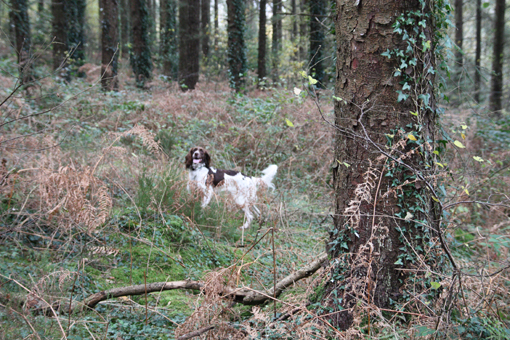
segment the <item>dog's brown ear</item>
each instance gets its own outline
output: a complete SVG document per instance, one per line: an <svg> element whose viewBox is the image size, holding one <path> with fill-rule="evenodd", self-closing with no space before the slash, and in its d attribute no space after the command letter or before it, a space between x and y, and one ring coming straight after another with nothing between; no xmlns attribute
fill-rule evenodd
<svg viewBox="0 0 510 340"><path fill-rule="evenodd" d="M209 168L210 167L211 159L211 158L207 151L204 150L205 166L205 167Z"/></svg>
<svg viewBox="0 0 510 340"><path fill-rule="evenodd" d="M194 148L192 148L187 155L186 154L185 161L186 169L190 169L192 165L193 159L192 161L192 157L194 150Z"/></svg>

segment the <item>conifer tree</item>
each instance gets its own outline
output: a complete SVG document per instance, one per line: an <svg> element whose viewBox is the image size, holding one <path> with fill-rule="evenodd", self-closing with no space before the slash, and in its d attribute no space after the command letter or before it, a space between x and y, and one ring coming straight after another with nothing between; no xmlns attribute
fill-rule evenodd
<svg viewBox="0 0 510 340"><path fill-rule="evenodd" d="M227 8L228 24L227 28L228 34L228 50L227 55L229 70L230 85L237 92L241 91L244 84L244 78L247 68L247 62L245 41L244 39L246 18L245 20L245 5L243 0L227 0Z"/></svg>
<svg viewBox="0 0 510 340"><path fill-rule="evenodd" d="M23 84L27 84L33 80L31 48L30 22L28 14L28 0L11 0L11 19L13 23L15 36L15 44L19 73L19 81Z"/></svg>
<svg viewBox="0 0 510 340"><path fill-rule="evenodd" d="M150 22L148 0L130 0L131 8L132 40L132 49L130 59L131 64L135 77L136 85L139 87L144 87L145 83L152 78L152 61L149 38L150 28Z"/></svg>
<svg viewBox="0 0 510 340"><path fill-rule="evenodd" d="M199 77L199 62L200 40L200 13L198 9L200 8L200 0L180 0L179 3L179 82L183 91L192 90L194 89Z"/></svg>
<svg viewBox="0 0 510 340"><path fill-rule="evenodd" d="M163 68L162 69L163 74L175 80L177 79L178 61L177 47L178 42L177 37L177 4L176 0L160 0L160 21L161 25L160 34L160 42L161 46L160 48Z"/></svg>

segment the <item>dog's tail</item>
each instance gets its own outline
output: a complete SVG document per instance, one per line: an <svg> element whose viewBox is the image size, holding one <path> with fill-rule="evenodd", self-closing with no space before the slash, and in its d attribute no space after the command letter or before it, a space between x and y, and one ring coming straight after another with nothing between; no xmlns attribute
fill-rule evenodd
<svg viewBox="0 0 510 340"><path fill-rule="evenodd" d="M278 167L276 166L278 165L271 165L261 172L264 174L261 178L264 183L269 187L267 188L272 188L274 191L275 187L273 183L272 185L272 180L273 180L277 172Z"/></svg>

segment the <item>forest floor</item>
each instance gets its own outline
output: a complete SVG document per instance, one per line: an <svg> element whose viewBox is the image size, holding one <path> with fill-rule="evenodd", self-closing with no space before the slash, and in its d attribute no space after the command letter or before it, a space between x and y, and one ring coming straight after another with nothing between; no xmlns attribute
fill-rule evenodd
<svg viewBox="0 0 510 340"><path fill-rule="evenodd" d="M245 95L233 95L226 83L202 79L195 91L182 92L175 83L155 78L144 91L135 88L133 79L121 69L119 93L103 93L94 77L98 68L89 64L87 80L76 79L67 85L51 77L43 78L27 100L19 92L0 105L2 119L0 185L0 339L170 339L226 317L233 328L216 330L225 334L238 328L251 337L279 338L286 327L268 326L274 311L279 316L298 305L305 304L326 277L322 269L313 277L300 281L282 295L277 303L256 307L221 304L220 311L197 290L174 290L102 301L95 309L67 315L64 303L83 300L90 295L108 289L146 283L185 280L222 281L215 274L228 275L219 268L236 270L235 285L266 291L277 281L314 260L325 250L332 221L333 193L330 167L334 161L333 130L325 120L333 121L332 91L323 90L317 103L304 92L298 95L291 89L249 89ZM509 157L510 119L496 125L474 113L473 109L448 109L442 125L453 139L460 139L466 148L450 152L444 163L449 163L451 179L443 187L450 203L468 200L483 201L510 191ZM276 187L261 205L263 216L242 234L243 214L216 200L203 210L197 198L187 192L184 156L192 146L207 147L217 168L238 169L249 175L259 175L268 164L278 164ZM508 265L510 225L507 208L458 204L451 212L451 223L447 234L452 250L467 271L495 271ZM502 331L508 330L508 271L502 271L481 289L478 277L468 280L466 298L473 317L455 327ZM15 84L12 66L3 62L1 98L7 98ZM408 326L404 324L389 330L389 334L416 335L418 322ZM61 308L57 317L48 317L48 306ZM477 298L488 304L475 306ZM301 334L313 334L310 328ZM317 104L325 115L319 115Z"/></svg>

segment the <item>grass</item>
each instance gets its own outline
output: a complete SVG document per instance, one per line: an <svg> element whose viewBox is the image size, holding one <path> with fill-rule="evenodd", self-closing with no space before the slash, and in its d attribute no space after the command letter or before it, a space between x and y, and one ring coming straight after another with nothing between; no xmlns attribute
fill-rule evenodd
<svg viewBox="0 0 510 340"><path fill-rule="evenodd" d="M308 263L324 250L332 220L328 214L333 212L333 192L330 168L333 157L333 132L318 116L313 102L284 89L253 90L246 95L233 95L225 84L200 82L197 91L183 93L173 84L154 79L150 91L141 91L126 83L120 93L104 93L83 79L63 84L47 78L38 97L27 99L19 96L1 108L5 117L14 118L18 112L29 114L62 103L50 113L5 125L0 146L6 162L0 173L10 175L0 189L0 339L28 338L36 332L41 339L68 338L173 339L174 330L203 306L221 306L235 326L251 324L259 335L273 333L275 337L286 329L283 322L269 328L272 305L267 303L261 310L209 300L198 292L177 290L151 294L139 296L108 300L93 310L70 316L63 313L57 318L50 318L30 311L27 290L37 293L33 303L79 300L102 290L147 282L187 280L203 280L229 266L239 270L238 286L246 285L262 291L273 284L273 251L270 235L261 238L272 225L278 228L274 241L277 275L280 279ZM276 188L263 207L264 219L255 222L243 235L238 227L242 224L243 214L230 210L222 201L212 202L205 210L186 190L185 153L196 144L212 150L215 167L236 169L255 176L269 164L279 164ZM471 199L462 194L467 187L479 200L503 194L510 185L504 144L508 136L507 130L482 121L463 142L467 147L464 154L450 152L445 156L455 182L444 180L444 190L451 201ZM450 210L449 245L467 273L476 273L476 267L493 271L502 267L509 248L507 210L498 207L489 211L482 206L462 204ZM476 299L495 297L495 305L483 306L464 315L454 315L456 334L483 334L496 338L508 330L508 283L506 271L491 279L492 286L486 289L474 277L465 282L467 303L476 307ZM50 206L42 189L48 176L68 167L75 169L79 180L63 177L52 189L64 188L71 183L83 183L82 204L93 213L105 207L97 188L105 186L112 201L103 223L98 224L80 217L85 208L75 212L60 199ZM320 295L320 276L296 284L281 297L277 312L284 313L286 304L305 304L312 288ZM384 336L426 333L430 330L418 321L394 321L394 329L380 330ZM333 117L329 91L325 91L320 102L329 120ZM146 141L153 137L165 152L154 152ZM484 164L471 160L473 154L484 158ZM452 134L457 133L459 124L452 119ZM0 92L4 98L10 89L4 87ZM291 321L301 325L309 323L298 319ZM67 204L77 197L67 196Z"/></svg>

